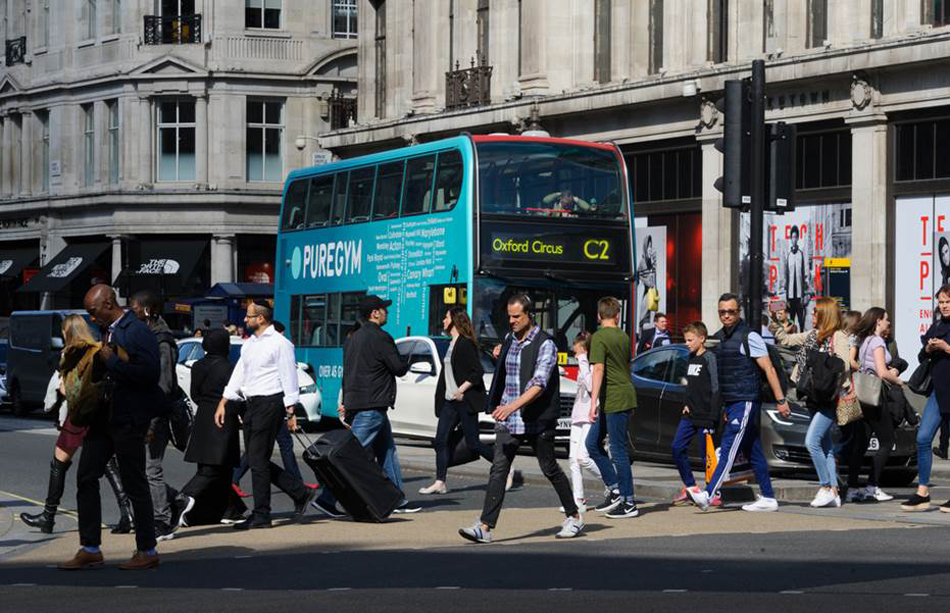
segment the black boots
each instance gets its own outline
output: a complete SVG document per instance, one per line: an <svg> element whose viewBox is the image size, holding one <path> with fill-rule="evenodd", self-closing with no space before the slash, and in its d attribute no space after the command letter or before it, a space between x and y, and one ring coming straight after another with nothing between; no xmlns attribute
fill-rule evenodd
<svg viewBox="0 0 950 613"><path fill-rule="evenodd" d="M134 524L130 501L124 490L120 476L117 462L115 457L112 457L107 464L105 474L115 494L120 513L120 521L110 532L114 534L126 534L131 532L134 528Z"/></svg>
<svg viewBox="0 0 950 613"><path fill-rule="evenodd" d="M48 492L43 512L36 514L21 513L20 517L23 522L29 526L39 528L41 532L48 534L52 533L55 515L64 491L66 474L72 462L62 462L54 457L50 465Z"/></svg>

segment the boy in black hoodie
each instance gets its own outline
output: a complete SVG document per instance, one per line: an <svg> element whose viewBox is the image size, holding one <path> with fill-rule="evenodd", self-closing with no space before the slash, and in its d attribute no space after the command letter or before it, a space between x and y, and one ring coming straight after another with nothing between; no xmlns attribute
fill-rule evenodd
<svg viewBox="0 0 950 613"><path fill-rule="evenodd" d="M690 353L686 378L687 382L686 403L683 409L683 414L672 444L672 453L685 487L674 499L674 505L682 505L691 502L686 489L698 489L689 461L689 447L695 435L703 429L714 429L720 418L720 407L717 364L714 354L706 350L705 345L708 332L706 326L701 322L695 322L684 328L684 338ZM720 506L718 497L710 505Z"/></svg>

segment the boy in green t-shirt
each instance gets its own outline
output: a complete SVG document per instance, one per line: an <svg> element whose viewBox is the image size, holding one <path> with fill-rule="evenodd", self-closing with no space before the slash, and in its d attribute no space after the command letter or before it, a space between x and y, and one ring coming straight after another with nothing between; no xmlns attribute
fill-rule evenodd
<svg viewBox="0 0 950 613"><path fill-rule="evenodd" d="M592 337L589 357L592 369L590 420L593 424L586 440L586 445L590 456L598 466L607 489L605 501L595 509L604 513L610 518L636 517L639 513L634 499L632 473L626 445L629 418L637 403L636 393L630 377L631 339L618 325L622 305L616 298L606 297L598 301L598 321L601 327ZM609 437L610 458L604 447L604 437ZM603 408L603 414L598 415L598 400Z"/></svg>

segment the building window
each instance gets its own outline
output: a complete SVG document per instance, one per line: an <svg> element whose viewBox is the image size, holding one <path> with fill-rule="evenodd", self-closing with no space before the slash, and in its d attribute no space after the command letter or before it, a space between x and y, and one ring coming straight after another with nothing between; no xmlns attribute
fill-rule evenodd
<svg viewBox="0 0 950 613"><path fill-rule="evenodd" d="M449 54L448 71L455 71L455 67L455 6L456 0L449 0L448 32L449 36Z"/></svg>
<svg viewBox="0 0 950 613"><path fill-rule="evenodd" d="M40 162L41 166L40 171L42 179L42 192L49 192L50 182L49 161L50 163L50 142L49 111L37 111L36 116L39 125L41 157Z"/></svg>
<svg viewBox="0 0 950 613"><path fill-rule="evenodd" d="M86 39L95 39L97 35L97 0L86 0L86 15L87 19L86 26Z"/></svg>
<svg viewBox="0 0 950 613"><path fill-rule="evenodd" d="M279 29L281 22L281 0L245 0L245 28Z"/></svg>
<svg viewBox="0 0 950 613"><path fill-rule="evenodd" d="M247 181L281 181L282 175L281 144L283 131L282 118L283 103L279 101L262 101L248 100L247 105L246 151Z"/></svg>
<svg viewBox="0 0 950 613"><path fill-rule="evenodd" d="M477 55L476 61L478 65L489 65L490 20L490 0L478 0L476 16L477 40L477 47L476 51Z"/></svg>
<svg viewBox="0 0 950 613"><path fill-rule="evenodd" d="M386 97L386 5L385 0L378 0L376 5L375 24L375 116L382 119L385 115Z"/></svg>
<svg viewBox="0 0 950 613"><path fill-rule="evenodd" d="M112 33L121 33L121 23L122 15L121 0L113 0L112 5Z"/></svg>
<svg viewBox="0 0 950 613"><path fill-rule="evenodd" d="M722 63L728 61L728 0L708 0L707 16L708 22L707 60L714 63Z"/></svg>
<svg viewBox="0 0 950 613"><path fill-rule="evenodd" d="M158 130L158 144L159 150L158 181L193 181L196 177L196 160L195 156L196 146L195 101L184 100L162 100L159 105Z"/></svg>
<svg viewBox="0 0 950 613"><path fill-rule="evenodd" d="M333 38L343 38L354 39L358 37L357 20L357 0L334 0L332 20L333 26Z"/></svg>
<svg viewBox="0 0 950 613"><path fill-rule="evenodd" d="M594 23L594 79L599 83L610 83L611 77L611 0L595 0Z"/></svg>
<svg viewBox="0 0 950 613"><path fill-rule="evenodd" d="M119 108L118 99L107 102L109 124L108 122L109 152L109 183L114 185L119 183L119 157L120 151L119 128Z"/></svg>
<svg viewBox="0 0 950 613"><path fill-rule="evenodd" d="M645 202L692 199L702 197L702 155L699 147L686 147L682 148L637 153L627 158L633 173L633 190L635 202Z"/></svg>
<svg viewBox="0 0 950 613"><path fill-rule="evenodd" d="M797 144L796 189L811 189L850 186L852 165L851 134L849 130L838 130L833 132L799 134Z"/></svg>
<svg viewBox="0 0 950 613"><path fill-rule="evenodd" d="M947 0L921 0L921 23L931 25L934 27L941 27L950 24L950 11L948 11Z"/></svg>
<svg viewBox="0 0 950 613"><path fill-rule="evenodd" d="M95 171L95 110L93 104L82 105L82 110L84 118L84 186L89 187L94 185Z"/></svg>
<svg viewBox="0 0 950 613"><path fill-rule="evenodd" d="M912 181L950 178L950 119L941 119L915 123L899 124L895 127L896 135L895 141L896 181Z"/></svg>
<svg viewBox="0 0 950 613"><path fill-rule="evenodd" d="M883 37L884 23L884 0L871 0L871 13L870 36L873 39L879 39Z"/></svg>
<svg viewBox="0 0 950 613"><path fill-rule="evenodd" d="M771 50L770 43L774 43L776 37L774 13L774 0L764 0L763 9L763 53L767 53Z"/></svg>
<svg viewBox="0 0 950 613"><path fill-rule="evenodd" d="M661 69L663 65L663 38L664 4L664 0L650 0L649 25L649 74L657 74Z"/></svg>
<svg viewBox="0 0 950 613"><path fill-rule="evenodd" d="M39 27L40 31L39 38L39 46L44 47L49 46L50 32L50 13L49 0L41 0L38 18L40 22Z"/></svg>
<svg viewBox="0 0 950 613"><path fill-rule="evenodd" d="M823 47L828 36L828 21L827 0L808 0L807 31L807 48Z"/></svg>

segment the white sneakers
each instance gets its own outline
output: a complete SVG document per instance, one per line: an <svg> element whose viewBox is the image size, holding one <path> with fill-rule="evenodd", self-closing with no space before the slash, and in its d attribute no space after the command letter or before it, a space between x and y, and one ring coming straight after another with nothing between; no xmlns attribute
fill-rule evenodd
<svg viewBox="0 0 950 613"><path fill-rule="evenodd" d="M830 506L837 507L841 507L841 499L831 488L823 487L819 489L819 490L814 499L811 501L810 506L816 508Z"/></svg>
<svg viewBox="0 0 950 613"><path fill-rule="evenodd" d="M459 529L459 535L468 540L477 543L482 543L487 544L491 542L491 535L490 530L484 529L481 521L476 520L472 526L468 528L463 528Z"/></svg>
<svg viewBox="0 0 950 613"><path fill-rule="evenodd" d="M583 529L585 524L581 515L579 513L578 518L571 517L567 517L562 524L562 529L556 534L556 538L572 538L578 536Z"/></svg>
<svg viewBox="0 0 950 613"><path fill-rule="evenodd" d="M750 504L741 506L744 511L753 512L772 512L778 510L778 503L776 499L759 496L755 502Z"/></svg>
<svg viewBox="0 0 950 613"><path fill-rule="evenodd" d="M695 504L703 511L707 511L710 505L710 499L706 490L700 489L688 488L686 492Z"/></svg>
<svg viewBox="0 0 950 613"><path fill-rule="evenodd" d="M865 499L871 499L881 502L893 500L893 496L888 494L878 487L877 486L867 485L864 491L864 495Z"/></svg>

